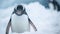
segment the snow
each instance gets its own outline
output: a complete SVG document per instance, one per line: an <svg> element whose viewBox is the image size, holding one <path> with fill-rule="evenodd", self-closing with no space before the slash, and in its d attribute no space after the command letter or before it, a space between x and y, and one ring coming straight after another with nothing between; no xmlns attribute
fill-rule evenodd
<svg viewBox="0 0 60 34"><path fill-rule="evenodd" d="M60 22L59 24L60 20L60 12L56 12L58 11L53 9L53 5L52 4L48 4L50 5L50 9L47 9L38 2L33 2L35 3L31 3L27 5L23 5L25 6L27 10L26 11L28 15L31 20L35 25L36 26L38 31L34 32L33 28L31 26L31 32L18 33L12 33L11 31L11 27L10 30L9 34L60 34ZM5 34L5 31L9 20L12 12L14 8L14 6L4 9L0 9L1 13L0 11L0 34Z"/></svg>

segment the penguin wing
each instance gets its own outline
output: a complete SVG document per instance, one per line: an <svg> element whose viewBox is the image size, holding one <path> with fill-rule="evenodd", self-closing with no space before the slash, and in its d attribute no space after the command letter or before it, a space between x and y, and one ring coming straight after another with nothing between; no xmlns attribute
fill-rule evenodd
<svg viewBox="0 0 60 34"><path fill-rule="evenodd" d="M30 19L28 17L28 20L31 25L36 32L37 30L37 29Z"/></svg>
<svg viewBox="0 0 60 34"><path fill-rule="evenodd" d="M11 17L10 19L7 26L6 30L6 34L9 34L9 29L11 25Z"/></svg>

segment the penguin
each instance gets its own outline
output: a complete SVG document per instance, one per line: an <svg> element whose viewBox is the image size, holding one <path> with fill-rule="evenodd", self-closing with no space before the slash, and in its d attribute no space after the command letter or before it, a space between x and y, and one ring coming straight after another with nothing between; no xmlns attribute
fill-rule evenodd
<svg viewBox="0 0 60 34"><path fill-rule="evenodd" d="M14 9L14 10L12 14L10 19L6 28L6 34L9 34L9 28L11 27L12 32L18 33L22 33L26 31L30 31L30 23L33 28L35 32L36 30L37 32L37 29L30 19L26 12L26 9L22 6L24 5L19 5L15 8Z"/></svg>

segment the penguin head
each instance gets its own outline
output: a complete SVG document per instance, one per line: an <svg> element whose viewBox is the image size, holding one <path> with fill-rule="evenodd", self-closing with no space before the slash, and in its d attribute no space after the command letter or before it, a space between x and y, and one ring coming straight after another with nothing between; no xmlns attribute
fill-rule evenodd
<svg viewBox="0 0 60 34"><path fill-rule="evenodd" d="M14 13L19 16L23 14L25 9L24 8L22 5L18 5L15 9L14 7Z"/></svg>

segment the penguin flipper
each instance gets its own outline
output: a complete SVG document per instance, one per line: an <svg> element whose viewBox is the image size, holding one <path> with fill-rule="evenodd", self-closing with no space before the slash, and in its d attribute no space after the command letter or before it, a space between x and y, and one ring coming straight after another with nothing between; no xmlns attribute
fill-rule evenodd
<svg viewBox="0 0 60 34"><path fill-rule="evenodd" d="M9 34L9 29L11 25L11 17L10 19L7 26L6 30L6 34Z"/></svg>
<svg viewBox="0 0 60 34"><path fill-rule="evenodd" d="M37 28L36 27L28 17L29 23L30 25L31 23L31 25L36 32L37 30Z"/></svg>

